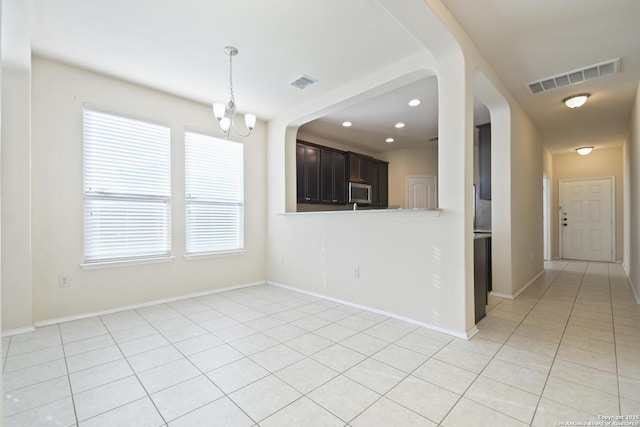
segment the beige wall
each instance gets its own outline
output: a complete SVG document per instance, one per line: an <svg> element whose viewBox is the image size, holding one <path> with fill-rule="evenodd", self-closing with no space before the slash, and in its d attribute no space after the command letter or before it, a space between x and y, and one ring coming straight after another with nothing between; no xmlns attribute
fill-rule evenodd
<svg viewBox="0 0 640 427"><path fill-rule="evenodd" d="M1 258L2 329L17 329L31 326L32 313L31 234L31 158L30 127L31 113L30 109L31 85L30 63L31 59L28 26L28 3L19 1L2 1L1 44L1 63L2 71L1 94L2 109L1 124L1 192L2 197L1 238Z"/></svg>
<svg viewBox="0 0 640 427"><path fill-rule="evenodd" d="M625 196L625 208L624 235L626 239L624 243L624 267L633 288L636 301L640 304L640 187L640 84L637 90L631 118L627 140L624 149L624 166L626 187L624 192Z"/></svg>
<svg viewBox="0 0 640 427"><path fill-rule="evenodd" d="M265 265L265 146L264 125L259 123L251 136L245 139L245 246L248 253L238 256L185 260L184 132L184 126L216 133L209 106L185 100L83 70L34 57L32 73L33 77L32 198L33 322L111 309L128 305L237 285L264 282L266 276ZM136 116L167 123L171 126L172 186L172 254L175 258L170 263L139 265L85 271L79 267L83 260L82 111L84 102ZM68 275L70 286L65 288L58 287L59 275Z"/></svg>
<svg viewBox="0 0 640 427"><path fill-rule="evenodd" d="M394 207L406 208L407 204L406 197L406 178L409 176L438 176L438 148L405 149L389 151L384 153L379 153L376 157L382 160L389 162L389 206Z"/></svg>
<svg viewBox="0 0 640 427"><path fill-rule="evenodd" d="M615 216L616 260L621 261L623 257L623 246L624 242L623 227L623 194L624 190L623 167L623 151L621 147L602 149L595 148L588 156L581 156L576 153L553 155L553 192L552 209L553 221L551 233L555 236L553 251L553 256L558 257L560 252L559 245L559 181L567 179L597 178L614 176L615 180Z"/></svg>

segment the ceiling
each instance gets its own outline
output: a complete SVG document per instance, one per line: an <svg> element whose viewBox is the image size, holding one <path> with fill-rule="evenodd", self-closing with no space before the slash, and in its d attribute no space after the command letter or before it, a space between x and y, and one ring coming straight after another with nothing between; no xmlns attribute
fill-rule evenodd
<svg viewBox="0 0 640 427"><path fill-rule="evenodd" d="M228 100L228 58L222 49L231 44L240 50L233 62L236 101L240 111L256 113L260 119L269 120L280 113L318 99L367 75L425 50L421 43L375 0L327 0L301 3L297 0L273 0L265 3L252 0L91 0L30 1L32 48L36 55L65 62L207 104ZM519 104L535 122L551 152L567 152L580 145L621 145L626 133L635 92L640 76L640 34L636 28L640 13L639 0L539 0L535 2L515 2L511 0L441 0L463 26ZM433 76L343 110L330 113L319 122L306 124L308 132L364 144L373 152L420 144L437 135L437 88ZM531 96L524 84L529 82L618 57L622 58L620 74ZM574 92L590 92L592 96L583 108L569 111L560 101ZM304 73L319 81L302 91L289 84ZM486 122L487 112L476 100L476 123ZM408 100L417 97L423 101L419 107L407 107ZM398 131L391 126L401 120L408 125ZM339 125L347 119L355 125L347 129ZM397 138L393 145L383 142L389 136Z"/></svg>

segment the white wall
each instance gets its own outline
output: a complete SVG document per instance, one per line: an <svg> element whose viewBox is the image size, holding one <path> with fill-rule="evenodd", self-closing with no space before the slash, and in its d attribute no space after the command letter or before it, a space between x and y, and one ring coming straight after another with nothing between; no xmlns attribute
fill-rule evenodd
<svg viewBox="0 0 640 427"><path fill-rule="evenodd" d="M625 192L625 207L624 234L627 238L624 247L624 267L633 288L636 301L640 304L640 187L640 84L637 90L631 118L628 136L624 151L624 170L626 187Z"/></svg>
<svg viewBox="0 0 640 427"><path fill-rule="evenodd" d="M185 126L214 133L216 124L212 117L210 107L90 72L36 57L33 61L33 133L32 137L33 189L32 203L33 247L33 317L36 322L209 290L264 281L266 277L265 258L265 173L265 126L260 122L251 136L245 139L245 255L185 261L184 166L184 150L183 135ZM140 117L167 123L171 126L172 184L172 253L176 259L168 263L84 271L79 266L83 260L82 113L84 102ZM58 278L61 274L69 277L70 287L58 287Z"/></svg>

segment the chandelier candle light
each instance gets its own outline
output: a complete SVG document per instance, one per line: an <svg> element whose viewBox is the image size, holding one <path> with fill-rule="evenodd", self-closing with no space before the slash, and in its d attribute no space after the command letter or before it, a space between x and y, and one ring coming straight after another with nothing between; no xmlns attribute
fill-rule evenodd
<svg viewBox="0 0 640 427"><path fill-rule="evenodd" d="M256 124L256 115L252 114L245 114L244 117L245 125L248 131L245 135L234 128L234 124L237 108L235 101L232 76L232 57L238 54L238 49L232 46L228 46L224 48L224 52L229 56L229 71L230 93L230 98L227 105L216 103L213 106L213 112L226 139L228 139L233 128L240 137L246 137L250 135Z"/></svg>

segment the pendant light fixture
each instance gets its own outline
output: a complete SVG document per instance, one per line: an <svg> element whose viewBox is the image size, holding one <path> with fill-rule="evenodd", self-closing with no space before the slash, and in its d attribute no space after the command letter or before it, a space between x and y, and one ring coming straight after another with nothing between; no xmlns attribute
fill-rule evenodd
<svg viewBox="0 0 640 427"><path fill-rule="evenodd" d="M229 72L230 98L227 105L216 103L213 106L213 113L226 139L228 139L232 129L241 137L246 137L250 135L256 124L256 115L252 114L245 114L244 119L247 132L246 134L238 131L235 127L235 117L237 113L237 107L235 101L232 74L232 57L238 54L238 49L232 46L228 46L224 48L225 55L226 53L229 57Z"/></svg>

